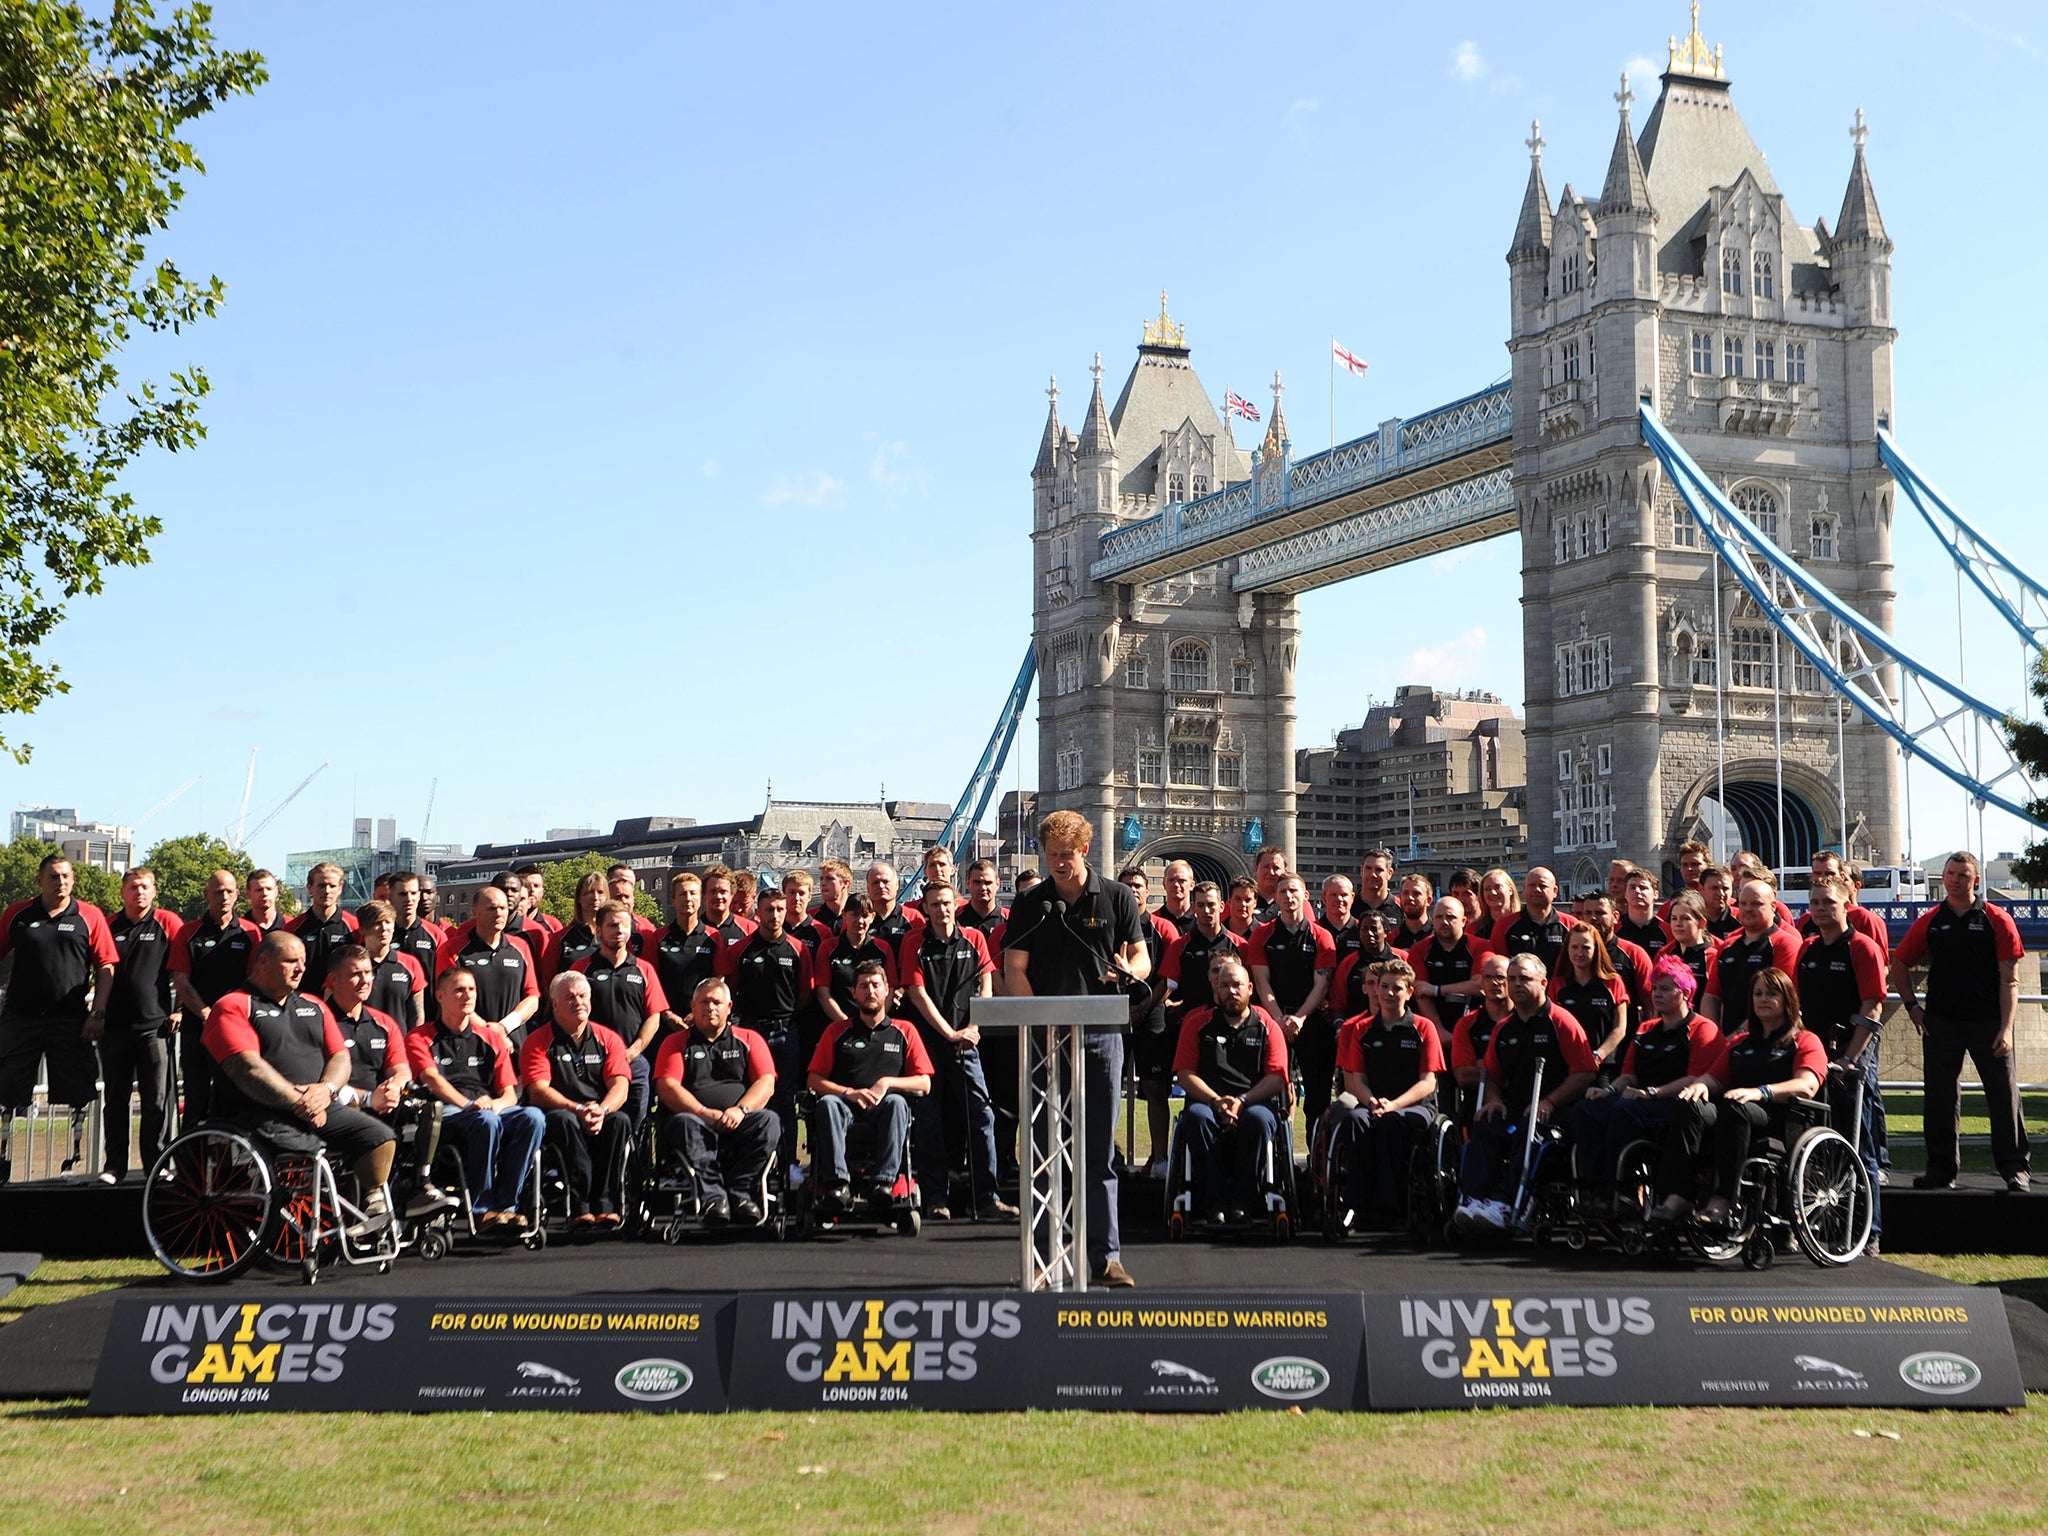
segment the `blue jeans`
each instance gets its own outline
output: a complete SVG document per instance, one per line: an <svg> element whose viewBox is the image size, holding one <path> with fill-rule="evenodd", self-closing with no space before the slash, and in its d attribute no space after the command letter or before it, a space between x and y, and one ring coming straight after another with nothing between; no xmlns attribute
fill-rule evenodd
<svg viewBox="0 0 2048 1536"><path fill-rule="evenodd" d="M953 1147L948 1147L944 1124L949 1113L957 1113L966 1134L966 1154L972 1203L977 1206L996 1198L996 1152L994 1112L978 1048L956 1045L937 1038L935 1031L926 1031L923 1038L934 1069L932 1091L919 1100L914 1111L917 1171L925 1202L935 1205L949 1205Z"/></svg>
<svg viewBox="0 0 2048 1536"><path fill-rule="evenodd" d="M1197 1213L1205 1215L1231 1207L1248 1210L1263 1208L1259 1171L1262 1152L1276 1139L1280 1122L1266 1103L1243 1106L1235 1126L1226 1130L1213 1108L1206 1104L1190 1104L1181 1111L1179 1133L1187 1150L1191 1191Z"/></svg>
<svg viewBox="0 0 2048 1536"><path fill-rule="evenodd" d="M851 1182L845 1145L848 1131L856 1123L872 1127L875 1134L870 1183L875 1186L892 1186L901 1172L912 1119L911 1104L902 1094L892 1092L870 1110L859 1110L843 1097L832 1093L819 1098L813 1127L818 1143L812 1150L815 1173L828 1185Z"/></svg>
<svg viewBox="0 0 2048 1536"><path fill-rule="evenodd" d="M469 1108L445 1113L442 1122L443 1138L452 1138L459 1150L473 1208L476 1212L516 1210L545 1129L545 1117L537 1108L517 1106L503 1111Z"/></svg>

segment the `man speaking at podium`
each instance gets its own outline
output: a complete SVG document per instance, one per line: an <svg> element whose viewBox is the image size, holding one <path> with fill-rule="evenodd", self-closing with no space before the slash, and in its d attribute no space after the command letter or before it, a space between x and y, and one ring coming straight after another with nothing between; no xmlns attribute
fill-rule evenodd
<svg viewBox="0 0 2048 1536"><path fill-rule="evenodd" d="M1056 811L1039 823L1038 838L1048 876L1017 896L1004 937L1004 990L1009 997L1119 995L1149 976L1150 964L1136 899L1128 888L1091 867L1087 859L1093 832L1087 819L1072 811ZM1121 1263L1116 1180L1111 1164L1123 1073L1123 1039L1118 1033L1104 1029L1086 1035L1082 1086L1087 1242L1091 1279L1110 1286L1131 1286L1134 1282Z"/></svg>

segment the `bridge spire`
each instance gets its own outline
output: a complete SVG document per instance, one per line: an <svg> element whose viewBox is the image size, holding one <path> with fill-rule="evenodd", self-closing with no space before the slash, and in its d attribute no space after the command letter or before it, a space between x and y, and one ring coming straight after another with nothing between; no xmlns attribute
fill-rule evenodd
<svg viewBox="0 0 2048 1536"><path fill-rule="evenodd" d="M1833 237L1836 242L1863 240L1886 242L1887 238L1866 161L1865 146L1869 131L1863 111L1859 106L1850 133L1855 146L1851 175Z"/></svg>
<svg viewBox="0 0 2048 1536"><path fill-rule="evenodd" d="M1056 472L1064 435L1057 411L1059 392L1056 377L1049 377L1046 393L1050 402L1048 415L1037 458L1031 472L1034 479L1048 478Z"/></svg>
<svg viewBox="0 0 2048 1536"><path fill-rule="evenodd" d="M1634 98L1627 73L1622 73L1620 89L1614 97L1620 108L1619 127L1598 210L1601 215L1626 212L1647 213L1651 211L1646 175L1635 145L1629 109Z"/></svg>
<svg viewBox="0 0 2048 1536"><path fill-rule="evenodd" d="M1545 142L1541 134L1540 121L1532 121L1530 138L1525 141L1531 153L1531 169L1522 207L1508 256L1511 261L1520 256L1547 255L1553 229L1551 206L1542 172L1541 157Z"/></svg>
<svg viewBox="0 0 2048 1536"><path fill-rule="evenodd" d="M1273 406L1268 430L1260 451L1263 460L1269 463L1278 463L1280 454L1290 435L1285 423L1282 402L1284 387L1280 371L1276 369L1272 382Z"/></svg>
<svg viewBox="0 0 2048 1536"><path fill-rule="evenodd" d="M1110 425L1102 391L1102 369L1101 354L1096 352L1091 369L1094 381L1091 398L1078 445L1078 454L1083 457L1109 457L1115 454L1114 435Z"/></svg>

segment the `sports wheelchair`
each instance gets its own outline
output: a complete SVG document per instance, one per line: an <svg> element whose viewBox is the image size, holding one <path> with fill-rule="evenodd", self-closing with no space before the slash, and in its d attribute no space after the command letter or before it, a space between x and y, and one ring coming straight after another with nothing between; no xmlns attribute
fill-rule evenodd
<svg viewBox="0 0 2048 1536"><path fill-rule="evenodd" d="M196 1281L222 1281L240 1274L258 1261L299 1270L305 1284L316 1284L322 1263L336 1262L388 1271L404 1240L396 1215L376 1232L353 1238L349 1229L365 1221L363 1207L343 1192L342 1182L324 1151L302 1152L274 1148L252 1133L225 1122L203 1122L175 1139L149 1170L143 1190L143 1227L154 1256L174 1277Z"/></svg>
<svg viewBox="0 0 2048 1536"><path fill-rule="evenodd" d="M668 1149L662 1128L669 1113L656 1103L628 1171L626 1235L656 1237L672 1246L680 1244L689 1233L713 1231L702 1222L706 1204L694 1168L679 1150ZM759 1184L750 1191L765 1215L758 1229L731 1222L724 1230L732 1233L763 1232L779 1241L788 1235L792 1194L779 1150L772 1147Z"/></svg>
<svg viewBox="0 0 2048 1536"><path fill-rule="evenodd" d="M1868 1246L1874 1203L1866 1167L1855 1145L1831 1127L1831 1107L1819 1099L1799 1098L1785 1101L1782 1135L1767 1131L1754 1139L1740 1169L1727 1223L1710 1225L1695 1218L1643 1227L1643 1249L1675 1254L1680 1243L1709 1263L1724 1263L1738 1256L1753 1271L1767 1270L1781 1249L1795 1244L1818 1267L1836 1267L1855 1261ZM1650 1182L1660 1149L1640 1141L1625 1149L1620 1162L1623 1187L1637 1187L1646 1210L1651 1201Z"/></svg>
<svg viewBox="0 0 2048 1536"><path fill-rule="evenodd" d="M1301 1211L1292 1145L1291 1121L1286 1094L1275 1105L1275 1130L1259 1147L1257 1165L1258 1207L1246 1209L1242 1230L1263 1230L1271 1240L1283 1242L1291 1239L1299 1224ZM1205 1225L1211 1232L1229 1230L1230 1222L1217 1223L1214 1212L1202 1213L1195 1210L1193 1150L1188 1144L1186 1107L1174 1119L1169 1147L1164 1199L1168 1240L1183 1241L1195 1225Z"/></svg>
<svg viewBox="0 0 2048 1536"><path fill-rule="evenodd" d="M811 1161L802 1184L788 1193L789 1217L800 1235L807 1237L854 1224L892 1227L904 1236L915 1236L922 1230L921 1193L913 1167L914 1115L906 1115L898 1156L898 1173L886 1202L863 1200L860 1193L871 1182L877 1161L877 1133L873 1127L857 1121L845 1129L845 1160L854 1199L841 1209L829 1209L822 1198L822 1177L818 1149L824 1145L827 1133L822 1121L824 1096L807 1090L796 1095L796 1112L806 1127Z"/></svg>
<svg viewBox="0 0 2048 1536"><path fill-rule="evenodd" d="M1407 1165L1399 1181L1403 1204L1398 1221L1412 1239L1426 1243L1439 1234L1456 1200L1458 1163L1463 1143L1457 1124L1434 1109L1413 1132ZM1346 1160L1356 1132L1346 1130L1346 1122L1358 1104L1349 1092L1337 1096L1312 1130L1308 1164L1310 1189L1324 1239L1336 1244L1369 1219L1348 1201Z"/></svg>

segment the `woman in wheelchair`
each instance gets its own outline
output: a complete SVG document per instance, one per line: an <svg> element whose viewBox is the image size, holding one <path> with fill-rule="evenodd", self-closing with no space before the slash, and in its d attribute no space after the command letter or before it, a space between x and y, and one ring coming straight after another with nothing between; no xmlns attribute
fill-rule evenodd
<svg viewBox="0 0 2048 1536"><path fill-rule="evenodd" d="M1332 1179L1340 1181L1346 1213L1383 1218L1399 1217L1413 1149L1435 1120L1434 1096L1444 1064L1437 1026L1410 1011L1416 976L1408 961L1394 959L1371 967L1380 1002L1378 1013L1348 1018L1340 1028L1336 1058L1346 1092L1358 1102L1336 1129L1331 1145Z"/></svg>
<svg viewBox="0 0 2048 1536"><path fill-rule="evenodd" d="M1634 1035L1613 1085L1590 1088L1567 1122L1580 1173L1600 1188L1612 1183L1617 1156L1632 1142L1648 1137L1661 1141L1683 1086L1708 1071L1718 1054L1721 1037L1718 1026L1693 1010L1698 985L1693 971L1679 958L1665 958L1655 964L1651 990L1652 1019Z"/></svg>
<svg viewBox="0 0 2048 1536"><path fill-rule="evenodd" d="M1278 1137L1289 1084L1287 1041L1277 1022L1251 1002L1252 983L1247 966L1236 954L1224 952L1212 958L1209 975L1215 1005L1192 1013L1183 1021L1174 1059L1175 1079L1188 1099L1176 1128L1176 1142L1186 1147L1189 1182L1197 1213L1214 1225L1239 1222L1265 1205L1259 1185L1260 1153ZM1227 1178L1223 1169L1227 1154L1233 1171Z"/></svg>
<svg viewBox="0 0 2048 1536"><path fill-rule="evenodd" d="M1827 1054L1821 1040L1801 1027L1797 989L1790 975L1773 966L1758 973L1752 986L1752 1021L1746 1030L1721 1042L1712 1066L1680 1087L1654 1184L1663 1201L1649 1214L1653 1223L1676 1223L1693 1210L1691 1195L1698 1187L1706 1139L1713 1137L1714 1191L1696 1214L1709 1227L1726 1226L1752 1140L1761 1132L1783 1136L1789 1101L1815 1096L1828 1070Z"/></svg>

